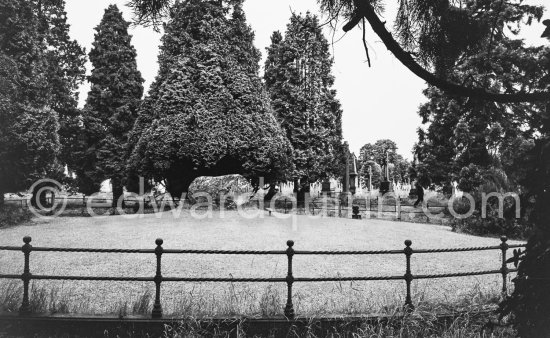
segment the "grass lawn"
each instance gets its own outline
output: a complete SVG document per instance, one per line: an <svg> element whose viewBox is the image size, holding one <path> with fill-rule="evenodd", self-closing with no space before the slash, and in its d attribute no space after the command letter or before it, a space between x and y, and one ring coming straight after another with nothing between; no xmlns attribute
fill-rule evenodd
<svg viewBox="0 0 550 338"><path fill-rule="evenodd" d="M477 237L453 233L448 227L414 223L330 218L312 219L302 215L287 219L270 217L247 219L234 212L227 212L222 220L217 212L212 219L194 220L186 210L177 219L170 214L146 215L140 219L126 219L120 216L101 218L59 218L51 220L34 220L29 225L0 229L0 245L20 246L24 235L32 236L32 245L44 247L123 248L155 248L155 238L163 238L165 249L285 250L287 239L295 240L295 250L371 250L402 249L405 238L413 241L413 248L446 248L499 245L499 239ZM236 315L280 315L286 299L286 284L267 284L163 283L162 300L165 312L197 316ZM294 287L294 303L297 314L306 315L370 313L404 303L405 281L345 282L347 283L297 283ZM34 281L34 295L63 305L67 311L85 313L116 313L141 302L148 303L154 290L154 283L46 281ZM94 254L33 252L30 258L31 273L92 276L155 276L155 256L150 254ZM286 256L163 255L163 276L168 277L286 277ZM298 256L294 260L294 277L374 276L403 275L405 271L405 255L379 256ZM501 275L455 278L413 282L414 302L453 302L482 295L498 294L501 286ZM500 265L500 251L483 251L471 253L418 254L412 256L412 274L459 272L499 269ZM21 274L23 266L23 253L1 251L0 256L0 274ZM20 287L21 281L10 282L0 279L0 288Z"/></svg>

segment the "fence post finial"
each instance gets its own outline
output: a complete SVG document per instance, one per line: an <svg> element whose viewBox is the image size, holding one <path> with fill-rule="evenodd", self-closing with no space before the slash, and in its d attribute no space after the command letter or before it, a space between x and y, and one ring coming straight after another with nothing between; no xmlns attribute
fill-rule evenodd
<svg viewBox="0 0 550 338"><path fill-rule="evenodd" d="M156 274L154 280L156 288L155 299L152 314L152 318L162 318L163 314L162 306L160 300L161 285L162 281L161 264L161 258L164 250L162 246L163 240L159 238L155 242L157 246L155 249L155 253L157 260L157 265Z"/></svg>
<svg viewBox="0 0 550 338"><path fill-rule="evenodd" d="M287 302L284 311L285 316L289 319L294 319L295 315L292 299L292 286L294 281L292 265L292 260L295 253L293 248L294 244L294 241L290 240L286 242L288 247L286 252L288 259L288 273L286 279L288 292L287 295Z"/></svg>
<svg viewBox="0 0 550 338"><path fill-rule="evenodd" d="M405 308L408 312L414 310L414 306L412 302L411 293L411 285L413 278L411 271L411 257L413 253L413 249L411 248L412 242L411 240L406 240L404 243L406 246L404 250L404 253L406 257L406 272L404 276L406 283L406 293Z"/></svg>
<svg viewBox="0 0 550 338"><path fill-rule="evenodd" d="M32 240L31 236L26 236L22 239L25 244L22 247L22 251L24 254L24 270L21 278L23 282L23 298L22 305L19 310L20 315L25 315L30 314L29 290L29 286L30 282L32 276L30 272L30 254L32 250L32 245L30 244Z"/></svg>

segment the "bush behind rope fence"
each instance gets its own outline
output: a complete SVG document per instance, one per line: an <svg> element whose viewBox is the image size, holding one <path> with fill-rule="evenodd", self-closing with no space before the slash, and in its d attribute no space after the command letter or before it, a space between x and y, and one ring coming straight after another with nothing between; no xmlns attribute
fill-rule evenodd
<svg viewBox="0 0 550 338"><path fill-rule="evenodd" d="M500 274L502 275L502 294L507 295L507 274L518 271L507 267L507 250L513 248L522 248L526 245L508 245L506 237L501 237L501 245L495 246L442 249L412 249L412 241L406 240L404 250L354 251L300 251L294 249L294 244L292 240L287 241L287 249L283 251L240 251L218 250L179 250L163 249L163 239L156 239L156 249L104 249L82 248L57 248L35 247L31 245L31 237L27 236L23 238L23 247L0 246L0 251L22 251L24 256L24 269L21 275L0 274L0 279L21 279L23 283L23 298L20 310L20 315L29 315L31 311L29 297L29 285L31 280L52 280L142 282L154 282L156 287L153 309L151 314L153 318L162 318L163 314L161 302L161 284L165 282L207 282L226 283L245 282L259 283L266 282L287 283L287 299L283 314L289 319L295 319L292 289L294 282L327 282L404 280L406 286L405 309L414 310L411 295L411 285L413 280ZM155 254L156 258L156 272L154 277L105 277L83 276L32 275L30 267L30 256L32 252L106 253ZM224 255L286 255L288 259L288 271L286 277L274 278L214 278L164 277L162 273L162 258L164 254ZM405 275L389 276L369 276L324 278L294 277L293 264L294 255L397 255L404 254L405 258ZM412 274L411 259L412 254L420 254L477 251L502 250L502 260L500 269L480 271L422 275L416 275Z"/></svg>

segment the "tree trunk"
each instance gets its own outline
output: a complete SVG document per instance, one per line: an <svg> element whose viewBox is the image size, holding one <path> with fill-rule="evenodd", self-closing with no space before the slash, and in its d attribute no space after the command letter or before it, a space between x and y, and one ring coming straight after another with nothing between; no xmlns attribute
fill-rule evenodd
<svg viewBox="0 0 550 338"><path fill-rule="evenodd" d="M123 190L123 185L121 180L117 178L111 178L112 191L113 197L112 203L112 207L115 211L118 207L118 203L119 199L123 196L124 191ZM121 208L124 209L125 205L124 200L122 200Z"/></svg>
<svg viewBox="0 0 550 338"><path fill-rule="evenodd" d="M298 208L302 208L305 207L305 199L307 193L309 196L310 190L310 186L308 177L302 177L300 181L299 190L297 194L297 202Z"/></svg>
<svg viewBox="0 0 550 338"><path fill-rule="evenodd" d="M270 184L269 189L267 193L264 197L264 201L267 203L270 203L273 198L277 193L276 185L277 184L274 183Z"/></svg>
<svg viewBox="0 0 550 338"><path fill-rule="evenodd" d="M295 178L294 181L294 187L293 191L294 193L298 193L300 190L300 180L299 178Z"/></svg>
<svg viewBox="0 0 550 338"><path fill-rule="evenodd" d="M189 176L189 175L179 176L175 177L166 179L166 188L169 193L174 201L180 200L183 203L182 197L187 200L189 199L187 195L189 191L189 187L198 176L194 174Z"/></svg>
<svg viewBox="0 0 550 338"><path fill-rule="evenodd" d="M47 193L50 191L52 196L51 195L52 201L52 205L55 203L54 198L55 200L55 195L52 190L48 190L47 191L43 190L39 193L39 191L43 188L47 186L48 185L39 184L41 185L36 186L33 191L32 194L31 205L35 208L42 210L49 207L49 204L47 198Z"/></svg>

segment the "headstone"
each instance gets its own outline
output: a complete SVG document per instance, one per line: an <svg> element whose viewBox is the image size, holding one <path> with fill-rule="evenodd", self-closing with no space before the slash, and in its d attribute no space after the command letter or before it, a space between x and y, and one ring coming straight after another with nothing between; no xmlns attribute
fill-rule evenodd
<svg viewBox="0 0 550 338"><path fill-rule="evenodd" d="M331 185L330 181L325 181L323 182L322 183L322 194L330 197L331 195Z"/></svg>

